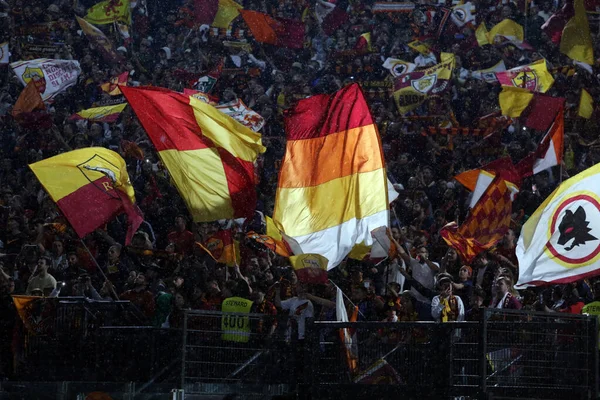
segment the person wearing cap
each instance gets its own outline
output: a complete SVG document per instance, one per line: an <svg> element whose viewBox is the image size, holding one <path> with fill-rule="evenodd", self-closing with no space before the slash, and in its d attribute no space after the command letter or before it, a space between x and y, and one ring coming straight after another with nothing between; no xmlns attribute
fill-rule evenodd
<svg viewBox="0 0 600 400"><path fill-rule="evenodd" d="M459 296L453 295L453 290L452 279L448 276L443 276L438 282L438 287L439 295L434 297L431 304L431 312L432 316L436 322L445 322L464 321L465 312L463 303Z"/></svg>

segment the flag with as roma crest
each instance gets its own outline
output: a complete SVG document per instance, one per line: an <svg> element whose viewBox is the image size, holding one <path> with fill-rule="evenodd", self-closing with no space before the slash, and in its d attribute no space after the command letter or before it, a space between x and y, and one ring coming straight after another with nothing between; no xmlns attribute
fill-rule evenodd
<svg viewBox="0 0 600 400"><path fill-rule="evenodd" d="M541 59L531 64L514 68L503 72L496 72L496 77L499 83L503 86L511 86L525 89L534 92L545 93L551 88L554 81L552 74L548 71L545 59Z"/></svg>
<svg viewBox="0 0 600 400"><path fill-rule="evenodd" d="M233 232L229 229L218 231L202 243L196 242L197 245L208 253L216 262L232 266L239 265L240 259L239 242L234 239Z"/></svg>
<svg viewBox="0 0 600 400"><path fill-rule="evenodd" d="M405 114L415 109L419 106L430 96L443 93L450 87L452 74L455 64L455 59L454 54L446 53L442 53L442 62L425 70L412 72L396 77L394 81L394 98L400 114Z"/></svg>

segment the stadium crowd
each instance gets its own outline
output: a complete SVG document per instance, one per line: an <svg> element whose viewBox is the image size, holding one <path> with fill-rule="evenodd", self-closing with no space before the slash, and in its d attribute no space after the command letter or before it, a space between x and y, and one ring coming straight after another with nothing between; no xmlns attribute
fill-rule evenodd
<svg viewBox="0 0 600 400"><path fill-rule="evenodd" d="M76 83L47 105L53 123L48 127L21 125L10 113L23 88L9 65L0 65L0 273L0 325L5 336L12 330L16 316L10 295L81 296L96 300L129 299L144 315L149 326L180 328L184 309L219 311L225 298L237 297L252 300L251 312L273 315L285 313L302 322L307 317L335 319L336 285L348 296L347 305L358 305L358 321L478 320L482 306L577 313L600 294L600 288L589 280L537 290L515 291L519 265L514 251L521 226L561 181L599 162L597 111L589 120L578 116L580 90L585 87L597 104L600 96L596 66L591 72L572 63L540 27L564 4L549 0L522 2L475 0L477 24L484 21L490 27L507 18L524 26L530 50L509 44L479 46L473 41L477 25L469 24L449 34L429 40L430 50L420 53L407 45L416 38L429 37L436 28L428 12L373 12L373 1L330 2L347 11L349 18L328 35L315 14L315 2L286 0L237 1L243 8L304 22L305 32L301 48L280 47L255 41L241 17L234 20L229 30L194 25L190 17L201 2L140 0L133 9L129 38L121 36L112 24L101 26L125 62L109 64L80 31L74 16L83 17L93 2L53 0L0 0L0 43L8 41L11 61L45 57L79 61L82 71ZM399 196L391 205L391 234L398 247L397 258L380 261L348 259L329 273L330 284L313 285L300 282L288 260L245 236L248 231L265 232L265 217L273 214L278 171L285 148L284 112L300 99L318 93L331 93L354 81L362 85L381 136L388 176ZM116 122L106 123L68 118L80 110L124 99L101 90L101 85L128 71L127 86L156 86L182 92L192 78L219 70L217 82L208 94L222 104L238 98L266 120L261 132L267 151L259 157L258 207L254 217L240 224L230 222L194 223L133 111L128 106ZM547 94L566 98L564 156L563 164L526 179L513 205L511 228L498 245L478 255L469 266L443 240L438 231L449 222L466 219L470 194L453 176L507 155L516 163L534 149L545 132L527 129L514 120L487 136L422 134L429 126L482 127L482 116L498 117L500 84L478 79L473 72L488 68L503 60L508 70L544 58L556 81ZM126 226L123 215L80 241L27 165L69 150L100 145L116 151L124 157L144 221L129 247L124 245ZM425 67L439 63L441 51L457 56L450 90L429 98L420 106L402 116L392 98L393 78L383 64L389 56ZM242 262L234 268L219 264L198 245L221 229L234 229ZM26 31L28 25L57 22L43 39ZM31 56L29 44L41 42L54 48L57 53ZM594 50L599 54L598 25L591 24ZM364 32L370 32L370 44L361 46Z"/></svg>

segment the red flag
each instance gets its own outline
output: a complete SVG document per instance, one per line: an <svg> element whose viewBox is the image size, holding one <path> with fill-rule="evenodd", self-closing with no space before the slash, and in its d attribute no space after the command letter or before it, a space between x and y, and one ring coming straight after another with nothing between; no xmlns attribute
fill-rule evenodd
<svg viewBox="0 0 600 400"><path fill-rule="evenodd" d="M510 226L512 208L511 191L502 177L496 176L486 191L471 211L467 218L459 228L454 221L446 226L439 232L447 244L455 249L465 263L470 264L479 253L492 247L500 241Z"/></svg>
<svg viewBox="0 0 600 400"><path fill-rule="evenodd" d="M521 116L524 125L530 129L541 130L548 130L555 120L558 114L563 108L565 99L535 94L532 100L523 112Z"/></svg>
<svg viewBox="0 0 600 400"><path fill-rule="evenodd" d="M554 122L546 134L541 141L536 151L532 152L517 164L517 168L520 174L523 178L536 174L549 168L561 164L563 155L564 127L564 111L561 109L555 118Z"/></svg>
<svg viewBox="0 0 600 400"><path fill-rule="evenodd" d="M303 22L289 19L271 17L269 15L254 11L243 10L239 10L244 20L248 26L257 42L266 43L280 47L284 47L300 49L304 47L304 34L305 28Z"/></svg>

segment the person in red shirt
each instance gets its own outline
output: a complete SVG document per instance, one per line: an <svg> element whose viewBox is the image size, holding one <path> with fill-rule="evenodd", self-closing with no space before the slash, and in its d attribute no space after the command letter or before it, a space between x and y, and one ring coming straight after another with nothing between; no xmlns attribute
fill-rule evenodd
<svg viewBox="0 0 600 400"><path fill-rule="evenodd" d="M194 234L187 229L187 221L186 217L182 215L178 215L175 219L175 230L168 234L168 240L169 244L167 247L168 250L171 249L176 253L187 255L192 253L195 241Z"/></svg>

